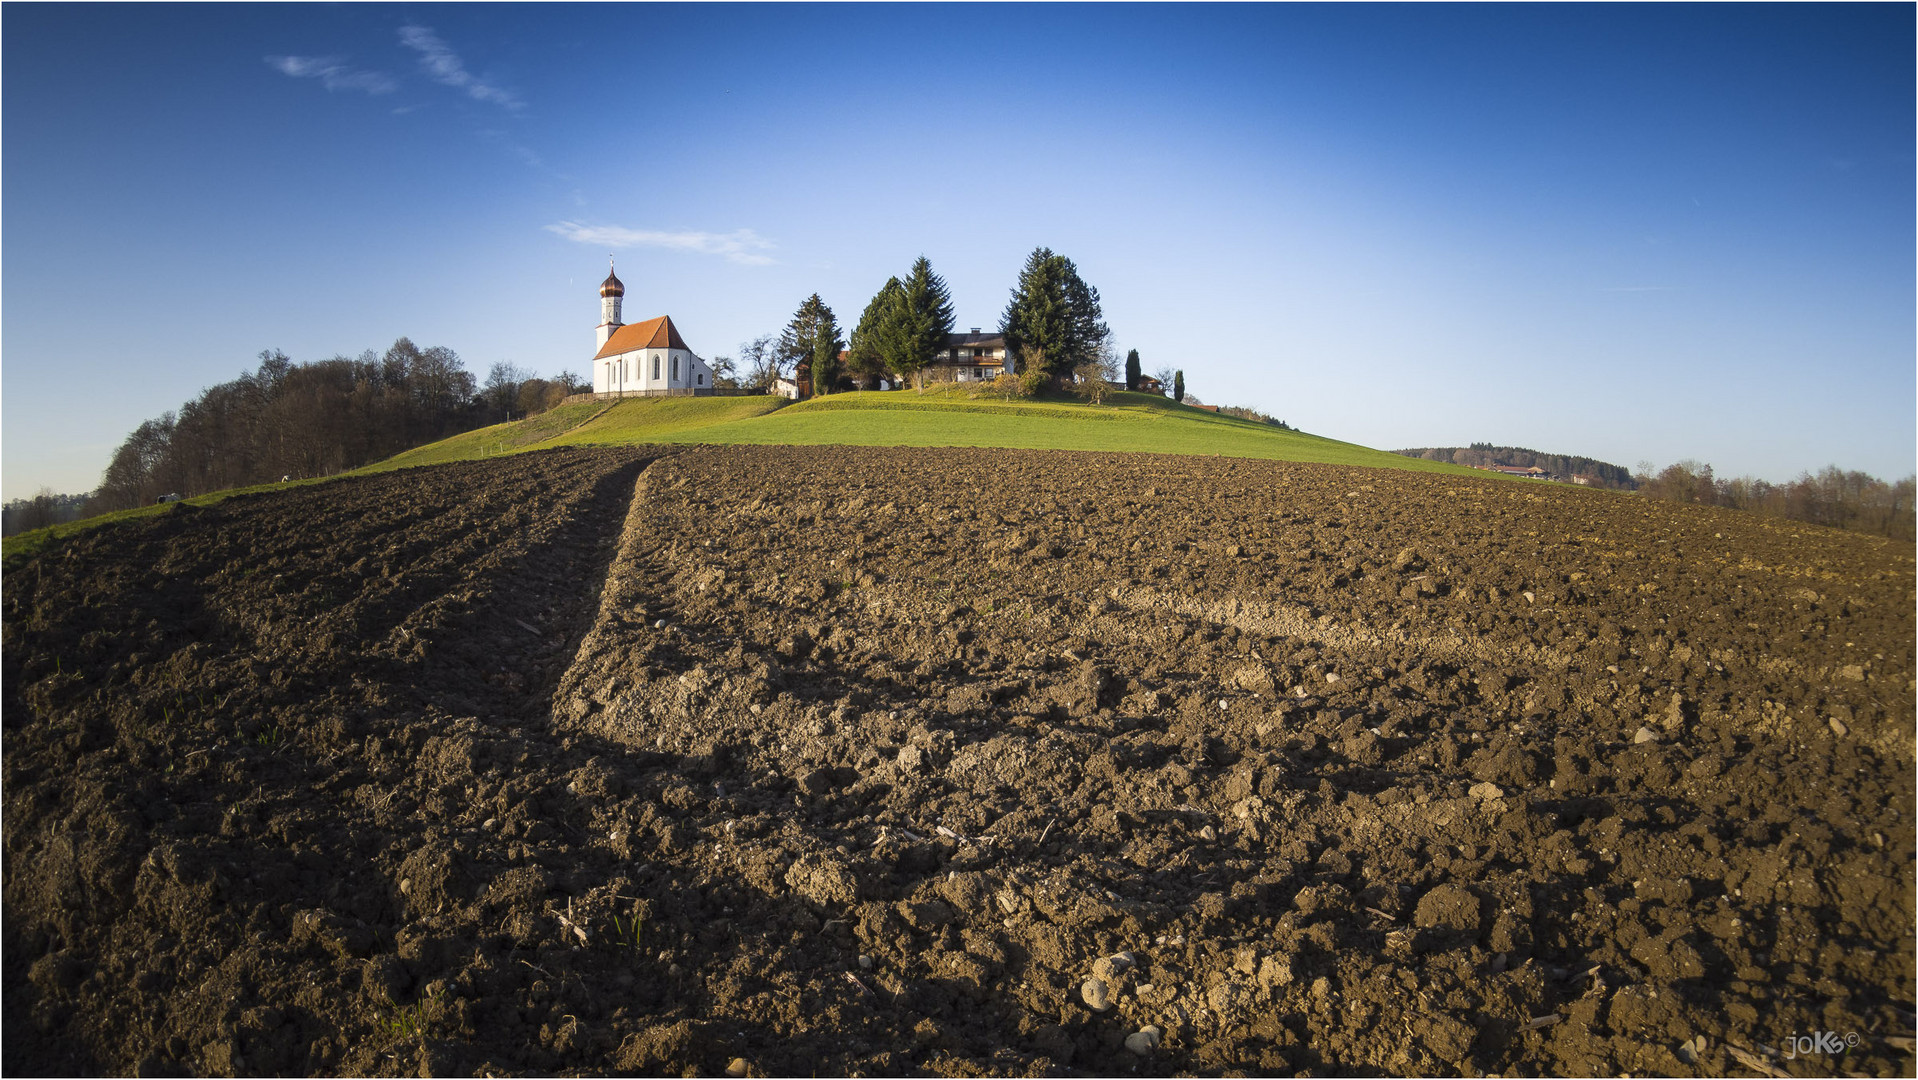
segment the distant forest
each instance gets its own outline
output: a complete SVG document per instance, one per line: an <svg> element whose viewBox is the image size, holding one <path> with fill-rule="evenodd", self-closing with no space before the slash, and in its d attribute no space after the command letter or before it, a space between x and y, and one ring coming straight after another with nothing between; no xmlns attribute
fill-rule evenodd
<svg viewBox="0 0 1918 1080"><path fill-rule="evenodd" d="M442 347L420 348L403 336L382 355L369 349L356 358L338 357L298 365L276 349L262 352L257 370L205 390L178 410L140 424L115 453L96 492L86 502L87 515L146 505L167 494L185 496L281 479L325 476L380 460L406 449L485 425L540 412L587 387L569 372L547 381L506 363L496 364L481 385L452 350Z"/></svg>
<svg viewBox="0 0 1918 1080"><path fill-rule="evenodd" d="M32 499L12 499L0 507L0 535L11 536L16 533L77 520L87 515L87 506L90 496L83 494L60 494L43 487Z"/></svg>
<svg viewBox="0 0 1918 1080"><path fill-rule="evenodd" d="M1671 501L1728 507L1779 518L1910 541L1918 538L1918 511L1914 505L1914 494L1918 492L1918 476L1888 483L1862 472L1828 467L1816 474L1804 473L1796 480L1782 485L1746 477L1731 479L1715 477L1711 465L1685 460L1668 466L1655 475L1638 476L1640 493Z"/></svg>
<svg viewBox="0 0 1918 1080"><path fill-rule="evenodd" d="M1424 448L1395 450L1397 454L1420 459L1481 468L1500 465L1522 468L1536 467L1567 479L1577 475L1591 478L1591 485L1617 490L1635 490L1637 485L1630 470L1620 466L1580 456L1550 454L1519 447L1501 447L1486 443L1474 443L1467 448Z"/></svg>
<svg viewBox="0 0 1918 1080"><path fill-rule="evenodd" d="M1918 477L1889 483L1861 472L1828 467L1814 475L1808 472L1792 482L1777 484L1749 477L1729 478L1715 477L1711 466L1693 461L1678 462L1652 474L1648 463L1637 476L1622 467L1582 457L1546 454L1528 449L1475 443L1468 448L1435 448L1396 450L1399 455L1469 466L1507 465L1521 468L1538 467L1561 477L1584 476L1594 478L1591 486L1630 491L1658 499L1745 510L1767 516L1905 540L1918 539L1918 513L1913 506Z"/></svg>

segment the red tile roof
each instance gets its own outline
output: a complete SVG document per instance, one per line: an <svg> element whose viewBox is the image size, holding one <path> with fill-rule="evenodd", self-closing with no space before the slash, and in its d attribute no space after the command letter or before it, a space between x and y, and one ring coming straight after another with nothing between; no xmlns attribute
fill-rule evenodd
<svg viewBox="0 0 1918 1080"><path fill-rule="evenodd" d="M691 351L686 345L668 316L660 316L643 322L625 325L616 330L593 359L598 359L646 348L670 348Z"/></svg>

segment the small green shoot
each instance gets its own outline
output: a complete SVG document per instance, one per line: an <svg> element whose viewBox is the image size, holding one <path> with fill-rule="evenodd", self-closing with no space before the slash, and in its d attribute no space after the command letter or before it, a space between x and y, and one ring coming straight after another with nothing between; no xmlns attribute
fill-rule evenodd
<svg viewBox="0 0 1918 1080"><path fill-rule="evenodd" d="M616 913L613 917L614 930L610 938L618 947L638 952L642 947L642 938L644 919L636 914L629 919L623 919Z"/></svg>
<svg viewBox="0 0 1918 1080"><path fill-rule="evenodd" d="M410 1006L401 1006L388 1002L390 1011L375 1023L376 1028L387 1036L388 1041L399 1041L428 1035L434 1018L428 1015L428 1006L433 1005L437 1014L440 992L430 990L424 998Z"/></svg>
<svg viewBox="0 0 1918 1080"><path fill-rule="evenodd" d="M427 1026L421 1004L416 1005L397 1007L394 1013L378 1022L378 1027L392 1039L409 1039L422 1034Z"/></svg>

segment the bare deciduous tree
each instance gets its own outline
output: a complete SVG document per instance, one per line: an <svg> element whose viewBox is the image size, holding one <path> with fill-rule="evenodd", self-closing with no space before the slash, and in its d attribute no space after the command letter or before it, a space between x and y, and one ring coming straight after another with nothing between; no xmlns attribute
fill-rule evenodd
<svg viewBox="0 0 1918 1080"><path fill-rule="evenodd" d="M382 355L368 350L354 360L343 356L297 365L275 349L261 353L258 370L207 389L177 412L140 425L116 452L89 507L93 513L142 505L165 493L189 495L289 476L304 477L327 475L383 458L405 449L500 419L516 408L523 413L542 411L585 386L576 373L563 373L552 381L536 379L509 363L494 364L483 396L456 354L442 347L421 349L403 337Z"/></svg>
<svg viewBox="0 0 1918 1080"><path fill-rule="evenodd" d="M533 373L504 360L493 364L481 389L481 397L491 420L512 420L512 415L519 403L519 393L521 385L533 377Z"/></svg>
<svg viewBox="0 0 1918 1080"><path fill-rule="evenodd" d="M776 335L766 334L742 344L739 348L739 365L744 374L742 378L743 385L750 388L770 390L777 378L786 371L785 363L778 348Z"/></svg>
<svg viewBox="0 0 1918 1080"><path fill-rule="evenodd" d="M1095 360L1089 360L1078 365L1074 371L1074 391L1091 405L1100 405L1113 390L1110 366Z"/></svg>

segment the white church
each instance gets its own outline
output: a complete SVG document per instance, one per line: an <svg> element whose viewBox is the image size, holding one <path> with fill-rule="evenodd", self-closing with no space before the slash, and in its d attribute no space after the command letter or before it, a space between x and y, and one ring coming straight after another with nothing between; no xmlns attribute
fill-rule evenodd
<svg viewBox="0 0 1918 1080"><path fill-rule="evenodd" d="M597 330L599 349L592 361L594 393L613 396L705 396L714 393L713 373L708 364L689 349L668 316L660 316L637 324L625 325L620 320L624 287L612 271L600 287L602 321Z"/></svg>

